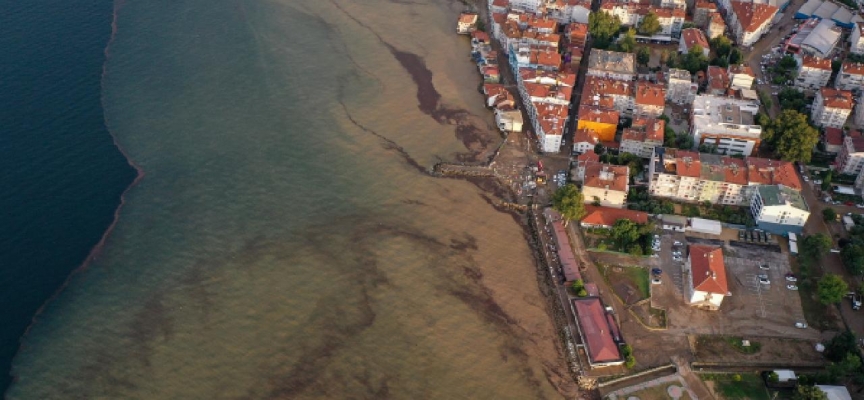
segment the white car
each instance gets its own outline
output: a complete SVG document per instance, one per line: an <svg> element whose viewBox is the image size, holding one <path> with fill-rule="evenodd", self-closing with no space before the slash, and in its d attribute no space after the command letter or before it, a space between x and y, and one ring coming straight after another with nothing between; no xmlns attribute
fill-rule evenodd
<svg viewBox="0 0 864 400"><path fill-rule="evenodd" d="M763 274L758 276L758 281L760 284L769 285L770 285L770 281L767 276Z"/></svg>
<svg viewBox="0 0 864 400"><path fill-rule="evenodd" d="M822 182L821 180L817 179L812 182L815 184L821 184Z"/></svg>
<svg viewBox="0 0 864 400"><path fill-rule="evenodd" d="M787 289L793 291L797 291L798 289L799 288L795 285L787 285Z"/></svg>
<svg viewBox="0 0 864 400"><path fill-rule="evenodd" d="M658 285L662 283L662 280L659 278L653 278L651 282L652 284L657 285Z"/></svg>
<svg viewBox="0 0 864 400"><path fill-rule="evenodd" d="M682 245L682 242L678 241L674 241L673 245L678 246Z"/></svg>
<svg viewBox="0 0 864 400"><path fill-rule="evenodd" d="M806 182L809 182L809 178L807 176L803 176L803 180Z"/></svg>
<svg viewBox="0 0 864 400"><path fill-rule="evenodd" d="M864 208L864 204L856 204L856 206L855 204L856 208Z"/></svg>
<svg viewBox="0 0 864 400"><path fill-rule="evenodd" d="M796 328L805 329L809 326L804 322L796 322L795 325Z"/></svg>

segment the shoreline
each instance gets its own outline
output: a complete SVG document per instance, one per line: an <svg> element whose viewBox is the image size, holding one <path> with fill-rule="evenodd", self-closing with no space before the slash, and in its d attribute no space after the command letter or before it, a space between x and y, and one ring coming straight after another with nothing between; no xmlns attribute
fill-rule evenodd
<svg viewBox="0 0 864 400"><path fill-rule="evenodd" d="M25 340L43 312L69 285L76 276L85 271L104 249L106 243L119 221L121 211L127 201L127 194L143 180L145 173L143 169L135 163L118 141L116 136L111 129L105 110L104 91L104 82L107 72L107 63L110 56L110 49L114 42L118 29L117 20L120 9L125 5L125 0L114 0L113 13L111 25L111 33L103 52L105 56L103 62L100 83L100 100L104 121L104 125L118 151L122 154L128 165L136 171L136 176L120 195L118 204L114 211L112 221L104 231L99 241L92 247L87 256L78 267L74 268L66 277L64 281L54 292L36 311L31 318L30 322L23 333L19 338L19 345L12 359L9 372L12 384L18 383L18 376L14 373L14 361L22 350L26 348Z"/></svg>

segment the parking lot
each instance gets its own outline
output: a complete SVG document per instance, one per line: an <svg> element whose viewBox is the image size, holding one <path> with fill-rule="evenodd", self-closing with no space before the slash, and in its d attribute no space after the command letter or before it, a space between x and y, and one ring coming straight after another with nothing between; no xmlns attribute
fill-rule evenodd
<svg viewBox="0 0 864 400"><path fill-rule="evenodd" d="M756 244L743 244L736 242L737 230L724 231L723 240L688 237L683 233L667 231L657 231L661 236L661 251L649 264L663 269L661 285L652 285L652 306L667 309L669 329L681 332L700 334L747 335L779 336L805 338L818 338L816 330L794 328L795 323L804 320L798 292L787 289L786 274L790 272L787 254L778 252L779 246L763 246ZM687 304L686 296L689 279L682 268L687 258L687 245L697 241L699 244L722 243L729 291L731 295L725 298L719 311L700 310ZM679 262L673 259L672 252L682 250L683 260ZM758 276L767 274L768 284L760 283ZM759 269L762 264L769 265L767 270ZM682 246L674 246L675 241L681 242Z"/></svg>

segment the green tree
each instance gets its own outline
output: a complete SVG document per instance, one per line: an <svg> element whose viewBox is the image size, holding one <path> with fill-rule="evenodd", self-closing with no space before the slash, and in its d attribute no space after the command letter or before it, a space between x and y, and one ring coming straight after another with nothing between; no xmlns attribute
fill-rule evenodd
<svg viewBox="0 0 864 400"><path fill-rule="evenodd" d="M775 150L776 154L784 161L798 161L806 164L811 160L812 152L818 142L819 132L809 124L806 115L794 110L784 110L777 118L764 120L762 138L764 143Z"/></svg>
<svg viewBox="0 0 864 400"><path fill-rule="evenodd" d="M743 55L741 52L738 48L733 48L730 53L729 59L729 63L732 64L740 64L743 59Z"/></svg>
<svg viewBox="0 0 864 400"><path fill-rule="evenodd" d="M664 136L664 147L676 147L677 143L677 136L675 132L672 128L667 125L665 129Z"/></svg>
<svg viewBox="0 0 864 400"><path fill-rule="evenodd" d="M864 275L864 245L853 243L852 244L848 244L841 249L840 256L845 267L850 274L858 276Z"/></svg>
<svg viewBox="0 0 864 400"><path fill-rule="evenodd" d="M581 191L573 184L568 184L558 189L553 195L552 200L553 208L561 214L565 221L565 225L574 220L580 220L586 213L584 205L584 197Z"/></svg>
<svg viewBox="0 0 864 400"><path fill-rule="evenodd" d="M833 375L839 378L845 378L860 373L861 363L861 358L853 352L847 352L842 360L836 363L831 363L829 366L829 372Z"/></svg>
<svg viewBox="0 0 864 400"><path fill-rule="evenodd" d="M651 52L649 48L645 46L639 46L636 51L636 59L638 64L647 66L650 61Z"/></svg>
<svg viewBox="0 0 864 400"><path fill-rule="evenodd" d="M833 171L829 170L822 179L821 188L824 191L828 191L830 188L833 178Z"/></svg>
<svg viewBox="0 0 864 400"><path fill-rule="evenodd" d="M846 356L846 354L856 351L856 338L853 332L845 331L835 336L825 344L824 356L830 361L835 362L841 362Z"/></svg>
<svg viewBox="0 0 864 400"><path fill-rule="evenodd" d="M839 275L831 274L825 274L819 281L817 287L817 292L820 302L825 305L835 304L840 302L845 294L848 292L848 285Z"/></svg>
<svg viewBox="0 0 864 400"><path fill-rule="evenodd" d="M636 48L636 32L633 28L629 28L625 33L621 35L616 48L620 51L630 53L634 52Z"/></svg>
<svg viewBox="0 0 864 400"><path fill-rule="evenodd" d="M722 35L710 40L710 45L713 50L718 58L726 58L730 53L732 49L732 44L731 40L726 37Z"/></svg>
<svg viewBox="0 0 864 400"><path fill-rule="evenodd" d="M802 239L800 251L800 258L803 264L804 264L821 259L829 251L833 244L831 238L825 234L820 233L816 234L810 235Z"/></svg>
<svg viewBox="0 0 864 400"><path fill-rule="evenodd" d="M639 34L647 36L651 36L661 31L662 29L658 16L654 13L649 11L649 13L643 17L638 26L638 30Z"/></svg>
<svg viewBox="0 0 864 400"><path fill-rule="evenodd" d="M620 219L616 221L611 230L611 237L616 243L620 249L628 249L630 245L638 241L640 234L639 225L631 220L625 219Z"/></svg>
<svg viewBox="0 0 864 400"><path fill-rule="evenodd" d="M822 210L823 218L826 222L832 222L836 221L837 214L835 210L832 208L826 208Z"/></svg>
<svg viewBox="0 0 864 400"><path fill-rule="evenodd" d="M689 150L693 148L694 142L693 137L685 132L683 135L677 135L677 148L682 149Z"/></svg>
<svg viewBox="0 0 864 400"><path fill-rule="evenodd" d="M705 70L708 65L708 60L704 54L704 50L700 45L695 45L689 49L687 54L682 58L680 67L687 70L692 74L696 74L698 71Z"/></svg>
<svg viewBox="0 0 864 400"><path fill-rule="evenodd" d="M804 93L789 87L784 87L778 94L778 98L782 109L785 110L789 109L798 111L802 113L806 112L806 106L811 102L808 102Z"/></svg>
<svg viewBox="0 0 864 400"><path fill-rule="evenodd" d="M604 147L602 143L597 143L595 146L594 150L595 154L600 155L604 154L605 152L605 145Z"/></svg>
<svg viewBox="0 0 864 400"><path fill-rule="evenodd" d="M827 395L822 390L815 386L799 385L793 397L794 400L828 400Z"/></svg>
<svg viewBox="0 0 864 400"><path fill-rule="evenodd" d="M617 16L613 16L604 12L592 12L589 16L589 24L588 28L593 40L593 46L602 49L608 48L611 43L613 38L620 31L621 21Z"/></svg>

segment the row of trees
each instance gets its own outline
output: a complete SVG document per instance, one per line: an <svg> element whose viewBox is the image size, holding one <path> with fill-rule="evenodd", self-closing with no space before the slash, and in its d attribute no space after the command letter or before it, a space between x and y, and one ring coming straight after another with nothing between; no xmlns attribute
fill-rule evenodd
<svg viewBox="0 0 864 400"><path fill-rule="evenodd" d="M858 276L864 275L864 217L858 214L853 214L852 217L855 226L850 229L849 234L849 238L840 242L841 248L840 256L845 268L853 275Z"/></svg>

